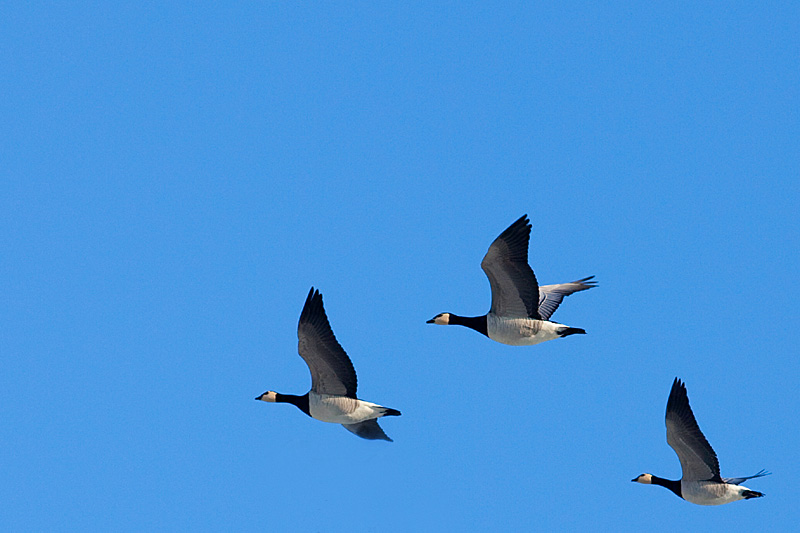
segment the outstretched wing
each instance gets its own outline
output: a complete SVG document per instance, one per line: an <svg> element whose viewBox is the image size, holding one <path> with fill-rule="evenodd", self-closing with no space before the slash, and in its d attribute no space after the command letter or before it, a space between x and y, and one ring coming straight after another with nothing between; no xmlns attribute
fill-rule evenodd
<svg viewBox="0 0 800 533"><path fill-rule="evenodd" d="M682 480L687 481L700 481L711 480L721 482L720 472L718 460L714 451L699 428L688 401L688 396L685 386L679 379L675 377L668 401L666 412L667 441L677 454L681 464L683 473Z"/></svg>
<svg viewBox="0 0 800 533"><path fill-rule="evenodd" d="M362 438L372 440L385 440L393 442L391 438L388 437L379 425L377 419L371 419L355 424L341 424L348 430Z"/></svg>
<svg viewBox="0 0 800 533"><path fill-rule="evenodd" d="M531 227L527 215L523 215L497 237L491 245L482 261L481 266L489 280L492 294L491 312L499 316L523 318L527 317L539 319L539 287L535 276L528 262L528 249Z"/></svg>
<svg viewBox="0 0 800 533"><path fill-rule="evenodd" d="M313 391L324 394L339 395L356 398L357 378L352 362L335 337L323 307L322 295L312 287L310 291L301 314L298 327L298 352L308 366L311 374Z"/></svg>
<svg viewBox="0 0 800 533"><path fill-rule="evenodd" d="M539 303L538 308L539 314L543 320L548 320L556 310L561 303L564 297L573 293L589 289L597 286L597 281L590 281L595 276L592 276L568 283L540 286L539 289Z"/></svg>
<svg viewBox="0 0 800 533"><path fill-rule="evenodd" d="M738 485L747 480L768 475L772 472L767 472L764 468L756 474L751 476L732 478L723 478L723 482L731 484Z"/></svg>

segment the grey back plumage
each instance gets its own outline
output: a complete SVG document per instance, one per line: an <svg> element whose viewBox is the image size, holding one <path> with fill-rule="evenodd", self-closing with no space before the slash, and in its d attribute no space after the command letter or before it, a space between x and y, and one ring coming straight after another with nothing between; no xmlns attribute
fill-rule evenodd
<svg viewBox="0 0 800 533"><path fill-rule="evenodd" d="M677 454L682 468L682 481L713 481L722 482L718 459L716 454L701 431L690 407L686 388L679 378L675 378L667 404L666 415L667 441Z"/></svg>
<svg viewBox="0 0 800 533"><path fill-rule="evenodd" d="M489 279L492 295L491 312L498 316L507 317L540 319L539 309L539 286L533 271L528 263L528 249L531 227L527 215L523 215L496 238L490 246L480 265Z"/></svg>
<svg viewBox="0 0 800 533"><path fill-rule="evenodd" d="M344 396L351 398L356 398L357 378L352 362L335 337L324 309L321 294L312 287L309 293L299 320L298 329L298 352L308 366L311 374L312 382L311 390L317 393Z"/></svg>

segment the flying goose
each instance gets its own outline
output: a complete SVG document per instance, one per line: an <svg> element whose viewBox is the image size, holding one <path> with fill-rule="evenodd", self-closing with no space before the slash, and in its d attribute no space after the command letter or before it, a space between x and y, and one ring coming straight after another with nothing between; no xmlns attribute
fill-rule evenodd
<svg viewBox="0 0 800 533"><path fill-rule="evenodd" d="M311 417L321 421L341 424L349 431L364 439L393 441L383 432L376 419L383 416L400 416L400 411L357 399L357 377L352 362L335 337L325 312L321 294L312 287L309 293L299 320L298 331L298 352L309 367L312 380L311 390L304 395L298 396L268 391L254 399L268 402L291 403Z"/></svg>
<svg viewBox="0 0 800 533"><path fill-rule="evenodd" d="M666 413L667 443L674 449L680 461L683 474L681 480L664 479L648 473L642 474L630 481L646 484L656 484L667 488L683 499L699 505L720 505L743 499L763 497L763 493L751 490L739 485L744 481L770 474L763 470L751 476L735 478L721 478L718 459L714 451L699 428L690 406L685 385L675 377L667 404Z"/></svg>
<svg viewBox="0 0 800 533"><path fill-rule="evenodd" d="M565 297L575 292L589 289L597 285L592 276L568 283L540 286L528 262L528 248L531 226L526 214L524 215L494 239L480 265L490 281L492 299L490 311L485 315L474 317L464 317L449 313L440 313L426 323L442 325L462 325L475 330L500 343L517 346L534 344L574 334L586 334L585 330L566 326L549 320Z"/></svg>

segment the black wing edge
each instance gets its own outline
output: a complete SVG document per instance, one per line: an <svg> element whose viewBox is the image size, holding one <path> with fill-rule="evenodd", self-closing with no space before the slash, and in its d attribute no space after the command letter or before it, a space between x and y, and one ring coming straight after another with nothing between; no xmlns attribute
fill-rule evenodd
<svg viewBox="0 0 800 533"><path fill-rule="evenodd" d="M586 288L581 290L586 290L590 288L598 287L598 281L594 280L595 275L593 275L579 280L574 281L570 283L581 283L587 286ZM580 291L575 291L578 292Z"/></svg>
<svg viewBox="0 0 800 533"><path fill-rule="evenodd" d="M322 299L322 294L312 286L303 307L300 318L300 322L312 322L311 318L320 313L325 316Z"/></svg>
<svg viewBox="0 0 800 533"><path fill-rule="evenodd" d="M531 230L532 226L528 218L527 214L524 214L497 237L507 243L509 249L517 252L515 255L509 256L509 260L528 263L528 250Z"/></svg>
<svg viewBox="0 0 800 533"><path fill-rule="evenodd" d="M334 341L339 348L343 350L337 340L333 332L328 318L323 305L323 299L321 293L312 286L310 290L299 319L299 324L308 323L317 327L320 333L324 333L324 337L330 336L330 339L324 338L326 342Z"/></svg>

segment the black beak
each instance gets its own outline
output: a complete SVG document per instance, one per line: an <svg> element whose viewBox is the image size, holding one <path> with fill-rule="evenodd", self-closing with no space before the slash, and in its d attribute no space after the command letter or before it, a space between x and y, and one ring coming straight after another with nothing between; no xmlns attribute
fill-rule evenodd
<svg viewBox="0 0 800 533"><path fill-rule="evenodd" d="M260 400L263 395L259 395L261 396L255 397L255 400Z"/></svg>
<svg viewBox="0 0 800 533"><path fill-rule="evenodd" d="M638 478L639 477L632 479L631 482L636 482L636 481Z"/></svg>
<svg viewBox="0 0 800 533"><path fill-rule="evenodd" d="M426 323L431 324L435 323L434 322L434 319L429 319L431 320L426 321Z"/></svg>

